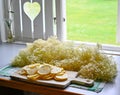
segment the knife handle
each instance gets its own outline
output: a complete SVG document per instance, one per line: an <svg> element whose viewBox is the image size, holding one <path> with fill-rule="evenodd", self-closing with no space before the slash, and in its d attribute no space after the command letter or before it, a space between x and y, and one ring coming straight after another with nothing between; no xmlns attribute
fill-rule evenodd
<svg viewBox="0 0 120 95"><path fill-rule="evenodd" d="M71 81L71 83L81 85L85 86L90 87L94 85L94 80L81 78L73 78Z"/></svg>

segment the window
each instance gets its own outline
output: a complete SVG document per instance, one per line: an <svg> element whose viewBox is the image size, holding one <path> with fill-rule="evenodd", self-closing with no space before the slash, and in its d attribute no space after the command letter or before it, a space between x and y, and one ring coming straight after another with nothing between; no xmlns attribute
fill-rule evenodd
<svg viewBox="0 0 120 95"><path fill-rule="evenodd" d="M116 41L116 37L117 19L118 1L116 0L66 0L67 12L67 35L68 39L73 40L83 41L86 42L92 42L106 44L117 44Z"/></svg>
<svg viewBox="0 0 120 95"><path fill-rule="evenodd" d="M115 50L120 51L120 32L119 27L120 23L119 18L120 16L118 15L120 8L118 5L120 4L120 0L84 0L66 0L67 10L67 38L70 40L74 40L75 42L79 44L80 43L76 40L82 41L80 42L83 43L90 45L96 45L96 43L98 43L102 44L103 48L103 49L108 50L117 51ZM106 32L106 33L104 36L103 33ZM112 41L110 42L108 44L108 41ZM112 45L115 44L115 46ZM118 23L118 25L116 24ZM105 41L106 39L106 43ZM118 22L117 21L118 19ZM117 45L119 46L116 46Z"/></svg>
<svg viewBox="0 0 120 95"><path fill-rule="evenodd" d="M23 9L24 3L28 1L26 0L0 0L1 8L0 7L1 15L0 13L1 17L0 19L1 23L1 30L6 32L1 32L2 38L1 36L2 41L5 41L7 38L8 30L7 32L7 27L3 23L3 19L7 18L8 19L12 19L14 20L12 25L13 31L12 31L15 37L15 40L18 41L32 41L39 38L47 39L49 37L53 35L57 35L57 37L61 40L67 40L66 27L66 1L68 0L31 0L27 2L37 2L39 3L41 7L41 11L39 15L34 19L33 28L34 28L34 32L31 31L31 25L32 25L30 20L26 14L25 13ZM119 41L120 43L120 36L119 38L120 32L119 28L118 26L117 36L117 41ZM105 48L103 49L113 49L109 47L113 47L113 46L107 45L105 46L104 44ZM10 12L8 15L8 11L11 4L11 9L9 10L14 12L11 14ZM120 21L118 18L118 24L119 26ZM115 49L113 50L119 50L120 52L120 48ZM79 42L75 41L76 44L79 44ZM32 37L32 32L34 35L33 39ZM120 5L120 0L119 0L118 4ZM118 7L119 9L120 11L120 7ZM92 44L88 43L86 44L90 44L90 45ZM120 15L120 12L118 12L119 13Z"/></svg>

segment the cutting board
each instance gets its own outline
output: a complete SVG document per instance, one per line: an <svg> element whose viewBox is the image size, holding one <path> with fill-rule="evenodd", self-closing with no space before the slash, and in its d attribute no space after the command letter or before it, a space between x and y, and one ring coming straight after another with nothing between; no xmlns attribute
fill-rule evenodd
<svg viewBox="0 0 120 95"><path fill-rule="evenodd" d="M16 80L23 81L36 84L48 86L56 87L60 88L64 88L68 86L70 85L68 84L74 83L81 84L85 84L81 82L85 82L86 84L87 80L82 79L84 80L82 80L78 78L76 78L76 77L78 73L79 72L71 71L66 71L67 75L68 75L68 79L66 81L62 81L48 80L39 80L31 81L33 80L28 80L26 76L21 75L17 73L15 73L10 76L12 80L13 79ZM88 81L87 85L90 85L88 84L93 85L93 81Z"/></svg>

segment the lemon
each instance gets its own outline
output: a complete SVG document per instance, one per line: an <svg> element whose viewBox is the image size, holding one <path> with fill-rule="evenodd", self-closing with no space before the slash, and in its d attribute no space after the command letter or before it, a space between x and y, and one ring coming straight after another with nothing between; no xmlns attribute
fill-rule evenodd
<svg viewBox="0 0 120 95"><path fill-rule="evenodd" d="M40 65L38 72L37 70L38 74L42 75L46 75L50 73L51 71L51 66L47 65L42 65L41 67Z"/></svg>
<svg viewBox="0 0 120 95"><path fill-rule="evenodd" d="M57 75L53 78L57 81L64 81L68 79L68 77L66 73L62 75Z"/></svg>
<svg viewBox="0 0 120 95"><path fill-rule="evenodd" d="M51 73L53 74L57 74L59 73L64 69L59 67L53 66L52 67Z"/></svg>

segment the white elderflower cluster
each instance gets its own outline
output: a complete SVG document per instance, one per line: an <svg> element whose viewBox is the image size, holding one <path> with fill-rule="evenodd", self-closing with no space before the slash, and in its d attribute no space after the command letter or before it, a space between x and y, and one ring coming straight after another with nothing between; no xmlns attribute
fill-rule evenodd
<svg viewBox="0 0 120 95"><path fill-rule="evenodd" d="M107 55L101 53L98 46L94 47L89 47L85 45L81 45L77 47L74 47L74 45L70 43L66 42L62 42L58 40L57 39L56 37L52 37L47 40L44 40L40 39L36 40L32 43L28 43L25 49L21 50L18 55L14 58L12 62L12 66L17 66L21 67L30 64L40 63L41 64L45 63L61 67L65 69L66 70L78 71L81 77L88 78L96 80L106 81L110 81L115 77L117 73L116 64L112 58L107 56Z"/></svg>

